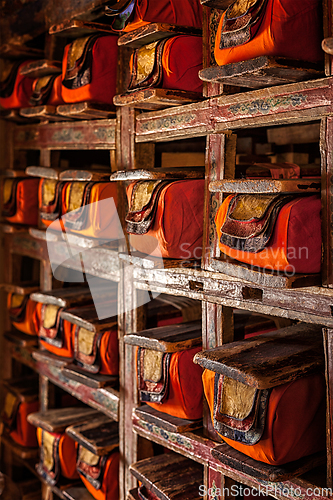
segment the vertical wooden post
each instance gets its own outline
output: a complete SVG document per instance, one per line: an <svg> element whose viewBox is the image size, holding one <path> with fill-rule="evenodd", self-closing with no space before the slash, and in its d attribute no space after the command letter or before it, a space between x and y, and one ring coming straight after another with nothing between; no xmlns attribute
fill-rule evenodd
<svg viewBox="0 0 333 500"><path fill-rule="evenodd" d="M323 335L325 355L325 370L327 394L327 403L326 424L327 446L327 488L333 488L333 461L332 457L333 451L333 384L333 329L323 329Z"/></svg>
<svg viewBox="0 0 333 500"><path fill-rule="evenodd" d="M332 149L333 143L333 118L328 117L321 120L320 146L321 158L321 163L322 193L321 197L322 203L322 227L323 249L322 281L324 285L331 287L333 286L333 270L332 255L333 243L332 224L333 202L333 189L332 185L333 163L333 153Z"/></svg>

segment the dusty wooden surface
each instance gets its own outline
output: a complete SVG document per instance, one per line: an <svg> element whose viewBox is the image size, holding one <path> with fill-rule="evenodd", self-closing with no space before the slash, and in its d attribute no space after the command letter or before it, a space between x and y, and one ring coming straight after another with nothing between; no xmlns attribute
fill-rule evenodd
<svg viewBox="0 0 333 500"><path fill-rule="evenodd" d="M202 100L202 97L200 93L189 92L180 90L174 90L154 88L149 88L147 89L143 89L116 95L113 100L114 105L124 107L129 106L136 109L155 110L178 106Z"/></svg>
<svg viewBox="0 0 333 500"><path fill-rule="evenodd" d="M93 453L100 456L105 455L109 453L118 446L118 424L114 422L104 415L99 415L94 418L90 418L87 421L80 424L74 424L67 427L66 432L70 437Z"/></svg>
<svg viewBox="0 0 333 500"><path fill-rule="evenodd" d="M319 193L321 189L321 184L320 179L295 179L273 180L260 179L256 180L238 179L233 180L223 180L210 182L209 189L212 192L233 193L237 194L242 193L256 194L259 193Z"/></svg>
<svg viewBox="0 0 333 500"><path fill-rule="evenodd" d="M189 27L185 27L163 23L151 23L124 34L119 37L118 44L120 46L124 45L133 48L137 48L143 45L146 45L161 39L173 36L182 35L201 35L201 30L196 28Z"/></svg>
<svg viewBox="0 0 333 500"><path fill-rule="evenodd" d="M52 35L62 36L68 38L77 38L89 35L96 33L106 33L111 34L113 33L110 25L99 23L86 21L79 19L71 19L52 26L49 29L49 34Z"/></svg>
<svg viewBox="0 0 333 500"><path fill-rule="evenodd" d="M74 364L70 364L63 367L62 371L63 375L69 379L80 383L92 388L97 389L107 387L118 387L118 377L116 376L103 375L98 373L92 373Z"/></svg>
<svg viewBox="0 0 333 500"><path fill-rule="evenodd" d="M34 61L27 64L21 69L20 73L31 78L40 78L52 74L61 74L61 61L53 61L42 59L43 60Z"/></svg>
<svg viewBox="0 0 333 500"><path fill-rule="evenodd" d="M28 422L35 426L43 429L48 432L56 432L60 433L64 432L67 427L75 423L87 421L99 414L91 408L69 407L68 408L52 409L43 412L31 413L28 417Z"/></svg>
<svg viewBox="0 0 333 500"><path fill-rule="evenodd" d="M82 170L78 169L76 170L72 170L68 170L64 171L59 174L59 180L64 181L80 181L84 182L93 181L99 182L103 181L107 181L109 178L109 171L96 171Z"/></svg>
<svg viewBox="0 0 333 500"><path fill-rule="evenodd" d="M110 180L119 181L149 180L158 179L168 179L172 180L179 179L199 179L204 178L204 169L199 167L194 167L190 168L175 168L171 169L167 168L158 168L146 170L141 169L118 171L111 175Z"/></svg>
<svg viewBox="0 0 333 500"><path fill-rule="evenodd" d="M72 119L89 120L109 119L115 117L115 110L113 106L107 104L94 102L81 102L83 103L71 104L67 104L59 105L56 110L58 115L60 115L60 117L64 117Z"/></svg>
<svg viewBox="0 0 333 500"><path fill-rule="evenodd" d="M147 405L143 405L135 409L135 412L138 417L139 418L150 424L155 425L167 431L177 433L182 433L195 430L202 427L202 420L198 420L194 421L182 419L162 413L151 407Z"/></svg>
<svg viewBox="0 0 333 500"><path fill-rule="evenodd" d="M332 410L333 402L333 383L332 376L333 378L332 339L332 333L333 333L331 329L323 329L323 335L325 354L325 366L326 386L327 396L326 419L327 448L327 486L331 488L333 487L333 461L332 457L333 451L333 429L332 420L333 408Z"/></svg>
<svg viewBox="0 0 333 500"><path fill-rule="evenodd" d="M74 305L83 305L87 304L92 303L92 299L90 290L85 287L68 287L70 288L65 288L54 290L47 292L43 292L39 291L31 294L31 299L37 302L45 304L50 304L65 308L71 307Z"/></svg>

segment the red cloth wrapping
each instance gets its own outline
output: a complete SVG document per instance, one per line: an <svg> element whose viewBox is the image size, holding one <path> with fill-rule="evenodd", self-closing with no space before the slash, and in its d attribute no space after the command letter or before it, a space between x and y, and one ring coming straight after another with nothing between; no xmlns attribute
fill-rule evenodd
<svg viewBox="0 0 333 500"><path fill-rule="evenodd" d="M66 478L71 479L78 479L79 476L76 470L76 455L77 443L72 439L65 433L61 434L57 433L49 433L56 437L60 437L59 448L59 463L61 475ZM42 439L42 429L38 427L37 430L37 437L39 445L41 447Z"/></svg>
<svg viewBox="0 0 333 500"><path fill-rule="evenodd" d="M275 465L279 465L296 460L324 449L326 433L325 420L325 400L326 394L324 377L320 374L316 374L273 388L270 394L264 432L259 442L253 445L247 445L222 437L227 444L256 460ZM212 421L214 413L214 386L215 372L205 370L203 374L203 382L206 399L210 408Z"/></svg>
<svg viewBox="0 0 333 500"><path fill-rule="evenodd" d="M256 34L249 42L233 47L220 49L221 32L225 14L222 15L217 32L215 46L215 58L218 65L222 66L228 64L251 59L260 56L277 56L314 62L320 62L323 58L323 53L321 49L321 41L323 37L322 28L322 15L320 11L320 0L268 0L263 18Z"/></svg>
<svg viewBox="0 0 333 500"><path fill-rule="evenodd" d="M33 88L33 84L34 80L20 74L20 70L27 64L32 61L25 61L20 65L18 69L13 91L9 97L0 97L0 106L5 109L17 109L22 107L26 107L30 106L30 98L32 94Z"/></svg>
<svg viewBox="0 0 333 500"><path fill-rule="evenodd" d="M159 196L158 204L153 223L151 228L146 235L130 235L130 241L132 246L137 250L143 253L158 257L175 258L185 260L191 258L201 258L202 252L203 220L204 190L204 180L186 180L172 182L163 188ZM127 190L127 196L130 205L131 196L134 185L132 182Z"/></svg>
<svg viewBox="0 0 333 500"><path fill-rule="evenodd" d="M137 0L135 7L133 20L129 23L124 31L132 31L137 28L149 23L164 23L202 28L202 6L199 0L182 0L181 2L178 0Z"/></svg>
<svg viewBox="0 0 333 500"><path fill-rule="evenodd" d="M115 451L110 454L107 460L105 467L104 475L101 490L96 490L88 480L81 474L80 477L87 489L96 500L119 500L119 451Z"/></svg>
<svg viewBox="0 0 333 500"><path fill-rule="evenodd" d="M37 225L38 221L38 193L39 179L35 178L25 178L18 181L16 196L16 214L10 217L5 217L8 222L13 223L32 225Z"/></svg>
<svg viewBox="0 0 333 500"><path fill-rule="evenodd" d="M263 250L256 253L233 249L220 242L221 228L226 218L228 208L234 195L230 195L224 201L217 213L215 220L220 250L227 255L237 260L254 266L292 273L319 273L321 268L321 220L320 216L321 204L319 196L315 195L308 197L298 197L282 207L277 218L272 235L267 245Z"/></svg>
<svg viewBox="0 0 333 500"><path fill-rule="evenodd" d="M38 445L36 434L36 428L31 424L27 420L27 416L31 413L39 411L39 401L25 402L20 402L16 417L16 425L14 430L10 432L10 435L13 440L20 445L28 447L37 447Z"/></svg>
<svg viewBox="0 0 333 500"><path fill-rule="evenodd" d="M113 98L116 93L116 83L118 60L117 62L118 46L117 44L118 36L101 36L95 41L92 52L91 82L76 89L69 89L62 85L62 98L65 103L76 103L86 101L92 101L109 104L113 104ZM68 53L70 45L66 45L64 52L62 67L62 79L64 79L66 71Z"/></svg>

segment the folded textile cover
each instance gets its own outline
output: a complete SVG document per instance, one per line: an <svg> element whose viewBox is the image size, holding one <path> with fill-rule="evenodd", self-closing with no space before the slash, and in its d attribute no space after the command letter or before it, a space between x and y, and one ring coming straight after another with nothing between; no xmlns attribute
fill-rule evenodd
<svg viewBox="0 0 333 500"><path fill-rule="evenodd" d="M135 50L131 62L131 78L128 90L131 91L148 88L158 88L180 90L195 92L202 92L202 83L198 76L199 71L202 69L202 38L195 36L187 36L181 35L165 39L156 41Z"/></svg>
<svg viewBox="0 0 333 500"><path fill-rule="evenodd" d="M40 344L47 350L52 353L62 357L73 358L74 354L73 333L75 326L66 320L60 319L60 313L62 309L56 306L38 303L33 317L34 325L40 339Z"/></svg>
<svg viewBox="0 0 333 500"><path fill-rule="evenodd" d="M112 36L90 35L90 36L77 39L65 47L62 65L62 92L61 97L65 103L76 103L86 101L113 104L113 98L116 93L117 68L118 64L117 57L118 53L117 36Z"/></svg>
<svg viewBox="0 0 333 500"><path fill-rule="evenodd" d="M31 413L38 411L39 407L39 401L38 394L26 400L23 394L21 398L17 393L7 390L3 410L1 415L1 419L13 440L21 446L30 447L37 447L38 445L35 427L27 421L27 416Z"/></svg>
<svg viewBox="0 0 333 500"><path fill-rule="evenodd" d="M9 293L7 297L7 308L9 315L11 321L14 327L18 330L29 335L37 335L37 332L35 328L34 317L35 312L37 305L37 303L31 300L28 295L24 295L13 293Z"/></svg>
<svg viewBox="0 0 333 500"><path fill-rule="evenodd" d="M129 212L126 218L127 224L127 232L131 233L130 240L133 247L139 251L153 256L185 259L201 257L202 249L203 221L204 180L186 180L162 183L154 181L140 181L131 184L127 189L127 194L129 206Z"/></svg>
<svg viewBox="0 0 333 500"><path fill-rule="evenodd" d="M146 403L161 412L180 418L194 420L202 418L202 402L203 390L201 377L202 373L202 368L192 362L195 354L201 350L201 346L190 350L171 353L165 353L143 348L138 348L137 353L137 366L138 382L141 401Z"/></svg>
<svg viewBox="0 0 333 500"><path fill-rule="evenodd" d="M321 1L315 0L235 0L223 14L217 31L215 45L215 57L217 64L221 66L262 56L275 56L312 62L320 62L323 58L323 53L321 49L321 41L323 37L322 26Z"/></svg>
<svg viewBox="0 0 333 500"><path fill-rule="evenodd" d="M77 458L77 470L81 479L89 492L91 493L96 500L118 500L119 496L119 453L117 449L111 452L110 454L102 456L96 455L81 445L78 447Z"/></svg>
<svg viewBox="0 0 333 500"><path fill-rule="evenodd" d="M322 374L311 375L273 388L269 390L257 390L237 381L206 369L203 374L203 382L205 395L208 403L214 428L223 439L229 445L256 460L275 465L279 465L296 460L325 449L325 380Z"/></svg>
<svg viewBox="0 0 333 500"><path fill-rule="evenodd" d="M119 372L119 359L118 336L118 330L117 325L109 331L96 333L81 327L74 325L74 357L76 362L84 369L90 372L116 376Z"/></svg>
<svg viewBox="0 0 333 500"><path fill-rule="evenodd" d="M105 11L106 15L113 16L112 27L115 31L123 31L128 32L150 23L165 23L198 28L202 29L202 6L199 0L183 0L180 2L176 0L142 0L124 0L116 2L108 2Z"/></svg>
<svg viewBox="0 0 333 500"><path fill-rule="evenodd" d="M40 106L46 104L56 106L63 104L64 102L61 96L61 92L62 88L61 83L61 75L48 75L36 79L33 81L32 90L32 94L29 102L31 106Z"/></svg>
<svg viewBox="0 0 333 500"><path fill-rule="evenodd" d="M20 73L20 70L27 64L32 61L19 61L14 63L9 63L2 73L2 79L0 83L0 106L6 109L16 109L29 106L31 97L33 92L33 79L25 76Z"/></svg>
<svg viewBox="0 0 333 500"><path fill-rule="evenodd" d="M215 221L219 242L220 250L225 254L239 261L251 265L283 272L310 273L319 273L321 268L321 220L320 216L321 204L319 195L307 196L273 195L231 195L226 198L216 214Z"/></svg>
<svg viewBox="0 0 333 500"><path fill-rule="evenodd" d="M2 214L8 222L22 224L33 225L37 225L38 221L38 191L39 179L35 178L8 178L3 181L2 187L3 205Z"/></svg>

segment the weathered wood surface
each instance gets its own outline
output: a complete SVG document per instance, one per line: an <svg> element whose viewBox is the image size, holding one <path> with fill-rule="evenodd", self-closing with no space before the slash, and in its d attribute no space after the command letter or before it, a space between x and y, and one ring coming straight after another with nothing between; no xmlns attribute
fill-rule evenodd
<svg viewBox="0 0 333 500"><path fill-rule="evenodd" d="M61 318L88 330L94 332L102 332L110 330L116 326L117 326L117 317L115 316L103 319L100 320L97 313L94 305L90 305L92 306L87 306L65 310L60 313ZM107 301L107 297L104 298L105 302Z"/></svg>
<svg viewBox="0 0 333 500"><path fill-rule="evenodd" d="M104 415L99 415L94 418L86 422L78 424L74 424L67 427L66 432L70 437L93 453L100 456L106 455L118 446L119 439L118 434L118 424Z"/></svg>
<svg viewBox="0 0 333 500"><path fill-rule="evenodd" d="M201 30L197 28L180 26L163 23L149 23L149 24L127 33L120 36L118 40L118 45L134 48L149 44L158 40L174 36L183 35L194 35L201 36Z"/></svg>
<svg viewBox="0 0 333 500"><path fill-rule="evenodd" d="M37 346L38 339L37 335L35 336L25 334L22 332L18 331L14 330L16 331L10 331L4 332L4 338L9 342L23 348Z"/></svg>
<svg viewBox="0 0 333 500"><path fill-rule="evenodd" d="M52 105L39 105L41 106L22 108L19 110L20 116L26 118L29 122L32 120L38 120L42 122L48 121L53 122L58 122L56 121L62 122L66 120L63 116L59 116L57 112L57 108Z"/></svg>
<svg viewBox="0 0 333 500"><path fill-rule="evenodd" d="M231 129L254 126L256 127L282 125L290 123L299 123L316 120L332 114L331 86L333 81L330 77L322 79L245 92L238 94L221 96L209 99L203 102L166 110L152 112L139 115L136 121L136 142L157 141L162 141L189 137L204 136L210 133L224 132Z"/></svg>
<svg viewBox="0 0 333 500"><path fill-rule="evenodd" d="M175 433L182 433L198 429L202 427L202 419L193 421L179 418L163 413L147 405L143 405L135 409L135 413L138 418L150 424L155 425L164 430Z"/></svg>
<svg viewBox="0 0 333 500"><path fill-rule="evenodd" d="M31 294L31 299L37 302L44 304L50 304L66 308L71 307L74 305L84 305L92 303L92 299L91 294L89 288L83 287L70 287L68 288L57 289L49 292L43 292L39 291Z"/></svg>
<svg viewBox="0 0 333 500"><path fill-rule="evenodd" d="M272 128L267 129L267 137L268 143L273 143L279 146L281 145L298 144L318 143L320 139L320 123L315 123L303 124L302 123L293 126Z"/></svg>
<svg viewBox="0 0 333 500"><path fill-rule="evenodd" d="M54 384L60 387L64 390L84 403L105 414L117 422L118 420L119 396L119 392L111 388L104 388L96 389L92 388L73 380L69 379L62 374L62 369L49 361L44 361L40 358L37 362L37 369L40 374L46 377Z"/></svg>
<svg viewBox="0 0 333 500"><path fill-rule="evenodd" d="M37 350L36 349L35 347L30 345L22 347L21 345L12 343L10 347L10 354L12 358L34 370L37 370L37 366L36 362L33 357L33 353Z"/></svg>
<svg viewBox="0 0 333 500"><path fill-rule="evenodd" d="M211 192L234 193L236 194L241 193L251 194L264 193L295 193L299 194L320 192L321 188L321 183L320 179L277 179L279 180L271 179L255 179L257 180L239 179L232 180L226 179L228 180L211 181L209 185L209 189Z"/></svg>
<svg viewBox="0 0 333 500"><path fill-rule="evenodd" d="M326 414L327 456L327 486L333 489L333 419L332 421L333 413L333 340L332 336L333 332L331 329L323 329L323 337L325 353L325 368L326 388L327 394L326 399L327 401Z"/></svg>
<svg viewBox="0 0 333 500"><path fill-rule="evenodd" d="M210 264L206 269L223 273L229 276L237 278L254 283L260 286L271 287L276 287L284 289L293 289L305 287L321 286L321 274L296 274L279 272L268 268L266 269L242 263L222 253L219 258L211 259Z"/></svg>
<svg viewBox="0 0 333 500"><path fill-rule="evenodd" d="M67 149L71 150L86 149L115 149L115 136L116 124L115 120L101 120L96 123L93 121L81 121L33 125L25 125L13 128L13 145L14 149Z"/></svg>
<svg viewBox="0 0 333 500"><path fill-rule="evenodd" d="M323 466L326 462L326 455L322 452L302 458L303 459L279 466L270 465L255 460L234 449L225 443L223 443L212 450L213 457L227 465L252 476L253 477L263 481L267 481L276 482L285 481L294 477L299 476L316 467Z"/></svg>
<svg viewBox="0 0 333 500"><path fill-rule="evenodd" d="M333 283L333 266L332 251L333 247L332 228L332 219L331 215L333 206L332 203L332 193L333 195L332 182L333 159L332 152L333 126L333 121L331 117L321 120L320 139L321 167L322 171L322 191L321 196L322 208L321 212L322 226L322 243L323 247L322 266L322 280L323 284L332 287Z"/></svg>
<svg viewBox="0 0 333 500"><path fill-rule="evenodd" d="M302 61L295 61L284 58L261 56L254 59L213 67L205 68L199 72L200 79L207 82L218 83L224 83L237 86L255 89L298 82L318 78L324 77L324 69L319 65Z"/></svg>
<svg viewBox="0 0 333 500"><path fill-rule="evenodd" d="M161 500L172 500L180 497L185 500L200 500L199 487L203 482L203 470L202 466L186 458L176 454L163 454L158 456L149 458L130 465L130 469L133 475L149 490Z"/></svg>
<svg viewBox="0 0 333 500"><path fill-rule="evenodd" d="M234 379L247 385L260 389L265 389L277 386L295 380L308 374L315 373L322 369L324 365L324 356L322 340L322 334L320 325L297 324L280 330L257 336L257 337L236 342L198 353L194 357L194 362L205 368Z"/></svg>
<svg viewBox="0 0 333 500"><path fill-rule="evenodd" d="M94 500L94 498L85 487L86 486L79 486L75 487L73 486L63 491L63 495L66 500Z"/></svg>
<svg viewBox="0 0 333 500"><path fill-rule="evenodd" d="M109 119L115 117L115 110L113 106L104 103L92 102L82 102L82 103L59 105L57 108L57 114L63 117L73 119L88 120L92 120Z"/></svg>
<svg viewBox="0 0 333 500"><path fill-rule="evenodd" d="M0 175L4 178L18 178L25 177L27 176L25 170L15 170L5 169L7 170L2 170Z"/></svg>
<svg viewBox="0 0 333 500"><path fill-rule="evenodd" d="M32 166L28 166L25 171L27 175L48 179L58 180L60 171L61 170L50 167Z"/></svg>
<svg viewBox="0 0 333 500"><path fill-rule="evenodd" d="M183 105L202 100L202 95L199 93L176 90L153 88L149 88L147 89L143 89L116 95L113 100L114 106L126 106L133 107L137 109L154 110Z"/></svg>
<svg viewBox="0 0 333 500"><path fill-rule="evenodd" d="M39 452L38 448L30 448L22 446L15 442L7 432L7 431L3 430L1 437L1 441L4 446L10 449L12 453L22 460L37 459Z"/></svg>
<svg viewBox="0 0 333 500"><path fill-rule="evenodd" d="M109 180L109 171L97 171L81 170L77 170L68 170L64 171L59 174L59 180L64 181L79 181L86 182L95 181L100 182Z"/></svg>
<svg viewBox="0 0 333 500"><path fill-rule="evenodd" d="M34 61L27 64L20 70L20 74L26 76L30 78L39 78L53 74L61 74L61 61L53 61L45 59Z"/></svg>
<svg viewBox="0 0 333 500"><path fill-rule="evenodd" d="M64 432L67 427L76 423L83 422L95 417L98 416L98 412L97 412L91 408L79 407L68 407L70 408L52 409L43 412L39 412L28 414L28 422L37 427L39 427L48 432L55 432L60 433Z"/></svg>
<svg viewBox="0 0 333 500"><path fill-rule="evenodd" d="M204 168L198 167L193 167L191 168L156 168L148 170L140 169L118 171L114 173L110 176L110 180L117 181L151 180L158 179L200 179L204 178Z"/></svg>
<svg viewBox="0 0 333 500"><path fill-rule="evenodd" d="M67 38L77 38L85 36L92 35L96 33L105 33L112 34L114 33L110 25L77 19L72 19L52 26L49 29L49 34L52 35L63 36Z"/></svg>
<svg viewBox="0 0 333 500"><path fill-rule="evenodd" d="M153 328L130 334L124 336L124 340L127 344L146 348L164 352L176 352L202 345L201 332L201 321L195 321L186 323Z"/></svg>
<svg viewBox="0 0 333 500"><path fill-rule="evenodd" d="M21 110L14 110L0 109L0 119L18 124L38 123L38 120L30 119L32 120L22 117L19 112Z"/></svg>
<svg viewBox="0 0 333 500"><path fill-rule="evenodd" d="M45 363L49 363L55 366L56 367L61 369L68 365L72 360L69 358L58 356L46 350L43 350L39 349L41 350L36 350L33 354L33 358L38 362Z"/></svg>
<svg viewBox="0 0 333 500"><path fill-rule="evenodd" d="M4 388L5 389L15 395L20 401L25 402L34 401L38 395L38 378L35 374L22 378L6 379L1 382Z"/></svg>
<svg viewBox="0 0 333 500"><path fill-rule="evenodd" d="M0 57L6 59L37 59L35 58L41 59L44 55L44 51L41 49L26 46L22 44L17 43L17 40L13 40L12 43L3 43L5 39L1 37ZM5 41L8 42L8 40Z"/></svg>
<svg viewBox="0 0 333 500"><path fill-rule="evenodd" d="M39 290L39 284L37 283L22 283L18 284L12 283L0 283L0 289L3 290L8 293L12 293L22 295L29 295Z"/></svg>
<svg viewBox="0 0 333 500"><path fill-rule="evenodd" d="M205 6L217 9L226 10L230 4L231 5L233 2L233 0L200 0L200 3L204 6Z"/></svg>
<svg viewBox="0 0 333 500"><path fill-rule="evenodd" d="M72 380L80 383L92 388L96 389L106 387L118 387L118 376L113 376L105 375L90 373L76 365L70 364L62 368L63 375Z"/></svg>

